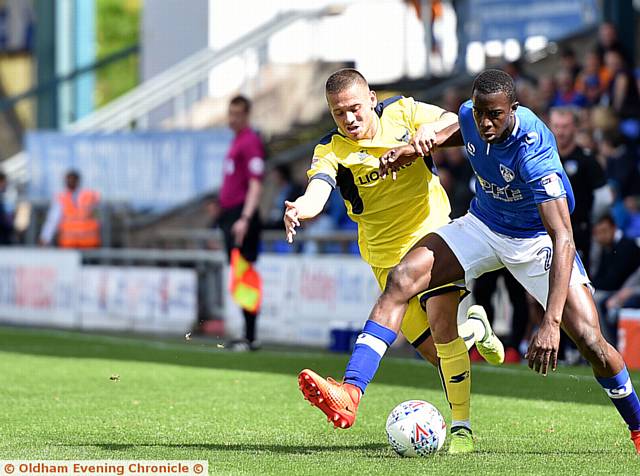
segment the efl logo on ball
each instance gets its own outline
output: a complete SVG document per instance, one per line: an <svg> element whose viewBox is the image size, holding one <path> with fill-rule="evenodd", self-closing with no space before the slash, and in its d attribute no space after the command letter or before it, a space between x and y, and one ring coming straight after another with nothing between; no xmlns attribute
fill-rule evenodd
<svg viewBox="0 0 640 476"><path fill-rule="evenodd" d="M386 427L387 436L392 447L399 455L408 457L427 456L435 453L443 446L446 436L446 426L443 416L434 406L427 402L418 400L410 400L397 405L387 418Z"/></svg>

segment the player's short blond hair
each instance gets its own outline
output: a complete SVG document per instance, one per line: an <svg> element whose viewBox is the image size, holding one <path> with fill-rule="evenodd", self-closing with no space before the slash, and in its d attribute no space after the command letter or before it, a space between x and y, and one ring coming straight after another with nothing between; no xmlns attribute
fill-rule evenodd
<svg viewBox="0 0 640 476"><path fill-rule="evenodd" d="M325 92L327 95L341 92L355 84L360 84L364 86L368 89L369 87L368 82L360 72L352 68L345 68L337 71L330 75L325 84Z"/></svg>

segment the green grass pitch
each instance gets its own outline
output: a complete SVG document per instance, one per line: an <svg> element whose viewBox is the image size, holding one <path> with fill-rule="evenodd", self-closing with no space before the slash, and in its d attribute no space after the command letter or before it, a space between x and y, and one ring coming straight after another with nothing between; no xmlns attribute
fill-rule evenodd
<svg viewBox="0 0 640 476"><path fill-rule="evenodd" d="M472 419L478 448L476 454L454 457L442 452L431 458L406 459L396 456L386 442L384 426L388 412L399 402L413 398L433 402L449 419L449 413L436 371L427 364L411 359L388 358L384 361L374 383L368 388L355 426L348 431L334 430L317 410L304 401L298 391L296 373L306 366L322 373L340 377L348 356L317 353L264 351L238 355L198 341L161 341L0 327L1 423L0 459L207 459L211 474L311 474L315 475L386 474L472 474L549 475L640 474L640 458L635 455L625 426L587 368L564 368L544 379L522 366L489 367L481 364L473 367ZM634 374L636 384L640 384L640 375Z"/></svg>

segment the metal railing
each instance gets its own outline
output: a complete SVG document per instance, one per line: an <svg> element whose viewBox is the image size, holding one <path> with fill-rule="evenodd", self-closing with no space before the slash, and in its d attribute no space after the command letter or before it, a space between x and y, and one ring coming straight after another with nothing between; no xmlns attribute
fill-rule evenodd
<svg viewBox="0 0 640 476"><path fill-rule="evenodd" d="M285 12L244 35L230 44L216 51L206 48L194 54L160 74L146 81L102 108L68 125L64 130L74 133L97 131L105 132L134 129L146 129L150 115L160 107L170 104L173 116L178 116L185 113L193 98L194 89L207 80L214 68L250 49L258 48L266 44L271 37L298 20L312 20L342 13L343 6L331 5L320 9ZM13 183L24 183L28 181L27 158L25 152L21 152L3 162L3 169Z"/></svg>
<svg viewBox="0 0 640 476"><path fill-rule="evenodd" d="M307 232L303 229L299 231L293 244L286 243L284 230L272 229L274 230L262 230L261 237L264 252L297 253L312 246L316 253L352 253L357 242L357 232L353 230L332 230L324 232ZM164 229L150 234L147 239L150 246L172 250L178 248L191 250L224 249L222 233L220 229Z"/></svg>
<svg viewBox="0 0 640 476"><path fill-rule="evenodd" d="M147 81L108 105L70 125L67 130L71 132L78 132L98 130L103 131L111 131L133 128L145 128L148 115L159 107L170 102L172 103L174 116L184 113L188 101L186 96L193 87L208 79L209 75L213 69L228 60L248 50L262 46L276 33L298 20L310 20L341 13L341 9L331 6L307 11L293 11L285 12L255 29L249 32L227 46L217 51L207 48L196 53L162 73Z"/></svg>

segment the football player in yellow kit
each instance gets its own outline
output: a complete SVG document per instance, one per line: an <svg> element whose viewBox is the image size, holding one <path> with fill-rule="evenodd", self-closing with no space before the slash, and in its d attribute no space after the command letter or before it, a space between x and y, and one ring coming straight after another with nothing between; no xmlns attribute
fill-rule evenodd
<svg viewBox="0 0 640 476"><path fill-rule="evenodd" d="M431 158L431 150L445 142L458 129L457 114L406 97L396 96L379 102L363 76L355 69L344 69L331 74L326 83L326 98L337 128L324 137L316 147L308 174L309 183L303 196L292 202L287 202L284 220L288 241L292 242L301 221L314 217L322 211L333 188L338 187L346 205L349 216L358 224L358 240L361 256L371 267L381 289L385 288L388 273L422 236L449 222L450 205ZM450 452L467 452L473 450L470 421L470 364L467 349L475 343L482 356L491 364L501 364L505 358L502 344L492 331L483 309L473 305L459 331L467 346L463 349L438 349L442 358L438 359L423 306L428 298L430 312L456 313L459 299L467 293L463 283L451 283L416 296L410 302L403 320L402 331L409 342L428 360L440 369L449 364L458 378L443 382L446 395L452 409L452 427L459 428L459 434L452 437ZM305 369L299 375L300 388L307 400L324 412L336 427L347 428L353 424L360 399L383 354L396 336L368 321L355 344L369 347L360 355L373 354L364 362L349 363L343 383L321 377L311 370ZM397 172L393 180L382 180L379 174L379 157L390 149L410 143L425 159L413 162ZM375 369L361 369L373 365Z"/></svg>

